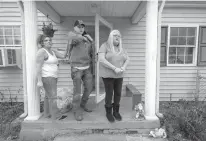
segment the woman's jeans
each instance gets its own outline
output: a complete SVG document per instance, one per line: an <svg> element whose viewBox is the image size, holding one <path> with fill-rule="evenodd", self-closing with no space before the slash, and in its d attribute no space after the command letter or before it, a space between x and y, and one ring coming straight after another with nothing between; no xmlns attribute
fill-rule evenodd
<svg viewBox="0 0 206 141"><path fill-rule="evenodd" d="M122 89L123 78L102 78L103 80L106 93L105 102L105 107L112 107L112 103L113 93L114 91L114 105L119 105L121 97L121 93Z"/></svg>
<svg viewBox="0 0 206 141"><path fill-rule="evenodd" d="M47 117L51 115L53 120L54 119L55 119L60 116L59 109L57 107L57 78L53 77L42 77L43 86L45 90L44 107L44 116Z"/></svg>
<svg viewBox="0 0 206 141"><path fill-rule="evenodd" d="M85 106L89 98L89 96L93 88L93 78L91 72L91 68L86 69L84 70L80 70L73 67L71 67L71 77L73 81L73 110L74 112L79 109L80 109L80 104L83 108ZM81 96L81 85L83 81L83 83L84 89L82 99Z"/></svg>

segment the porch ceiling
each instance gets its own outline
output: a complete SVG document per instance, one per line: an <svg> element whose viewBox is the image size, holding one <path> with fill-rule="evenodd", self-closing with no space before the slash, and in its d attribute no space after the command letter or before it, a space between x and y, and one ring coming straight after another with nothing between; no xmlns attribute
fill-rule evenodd
<svg viewBox="0 0 206 141"><path fill-rule="evenodd" d="M132 17L139 5L141 1L46 1L54 10L55 11L61 16L94 16L96 12L100 15L104 17Z"/></svg>

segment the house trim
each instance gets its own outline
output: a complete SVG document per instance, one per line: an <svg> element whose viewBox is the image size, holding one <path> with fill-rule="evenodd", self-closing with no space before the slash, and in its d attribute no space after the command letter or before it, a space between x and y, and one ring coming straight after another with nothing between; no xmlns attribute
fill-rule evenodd
<svg viewBox="0 0 206 141"><path fill-rule="evenodd" d="M45 1L36 1L37 9L43 13L45 15L49 17L47 18L50 18L53 22L57 23L61 23L61 17L49 4Z"/></svg>
<svg viewBox="0 0 206 141"><path fill-rule="evenodd" d="M132 17L131 16L131 20L132 24L136 24L137 23L143 18L146 13L146 6L147 2L145 1L141 1L139 4L138 8L136 9Z"/></svg>

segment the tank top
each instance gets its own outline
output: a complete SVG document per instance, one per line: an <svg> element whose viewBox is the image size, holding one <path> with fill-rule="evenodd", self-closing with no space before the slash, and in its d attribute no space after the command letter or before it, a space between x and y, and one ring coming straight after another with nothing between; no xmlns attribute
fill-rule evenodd
<svg viewBox="0 0 206 141"><path fill-rule="evenodd" d="M48 59L44 61L42 68L42 77L53 77L57 78L58 72L58 60L54 52L52 50L53 55L49 53L46 49L43 48L46 52L48 55Z"/></svg>

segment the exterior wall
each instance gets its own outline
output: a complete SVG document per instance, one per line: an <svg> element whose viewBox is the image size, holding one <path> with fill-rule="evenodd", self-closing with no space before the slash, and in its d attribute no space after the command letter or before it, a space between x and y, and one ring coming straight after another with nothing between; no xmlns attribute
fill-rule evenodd
<svg viewBox="0 0 206 141"><path fill-rule="evenodd" d="M113 24L114 29L118 29L122 33L123 41L123 46L127 51L129 55L131 60L129 65L124 79L123 88L123 95L125 95L125 85L130 83L136 86L136 87L143 95L144 100L145 74L145 48L146 26L146 21L145 15L137 25L132 25L129 18L106 18L109 22ZM206 75L206 67L200 67L196 66L192 67L182 67L166 66L161 68L160 81L160 101L167 101L171 100L175 101L181 98L189 99L193 99L193 92L195 92L196 86L196 73L198 69L204 77ZM181 8L183 7L175 8L169 8L168 5L174 4L177 2L166 2L166 5L163 11L162 20L162 25L175 24L186 24L190 23L193 24L206 25L206 18L205 20L206 11L204 7L200 8L195 7L201 7L202 2L187 2L187 6L191 6L194 8ZM94 17L64 17L63 20L64 22L60 25L55 26L59 31L55 32L54 43L54 47L59 48L65 48L67 43L66 39L66 35L68 31L73 29L72 25L76 19L81 19L87 23L94 23ZM72 81L70 75L70 69L69 65L61 64L60 69L58 87L68 87L72 88ZM180 2L184 5L185 2ZM205 97L202 94L201 97Z"/></svg>
<svg viewBox="0 0 206 141"><path fill-rule="evenodd" d="M12 98L19 96L17 98L18 101L22 101L23 97L23 93L22 88L23 82L22 71L20 68L16 67L12 66L14 67L0 67L0 92L3 93L5 99L3 100L9 100L10 95L10 93ZM21 17L20 10L16 2L0 2L0 26L5 25L21 25ZM2 95L0 95L0 102L2 99Z"/></svg>
<svg viewBox="0 0 206 141"><path fill-rule="evenodd" d="M161 76L160 81L161 79L160 88L160 100L170 100L170 93L171 95L171 99L174 100L178 100L178 99L183 97L189 99L194 99L193 92L195 92L196 86L196 74L198 69L202 75L206 77L206 67L200 67L196 66L192 67L176 67L170 66L172 67L165 66L167 67L161 67ZM192 8L171 8L167 7L167 5L171 4L170 2L166 3L166 7L163 11L162 20L162 25L175 24L184 24L188 25L189 24L206 25L206 20L205 16L206 14L206 10L204 7L200 8L197 8L200 3L203 3L201 2L195 4L195 2L189 2L188 5L192 5L194 7ZM201 94L201 97L204 98L206 94ZM177 3L179 2L174 2ZM206 88L205 91L206 93Z"/></svg>
<svg viewBox="0 0 206 141"><path fill-rule="evenodd" d="M123 95L125 95L125 85L130 83L136 86L139 91L143 94L143 100L144 98L145 74L145 51L146 23L144 16L138 24L132 25L129 18L107 18L108 21L113 24L114 29L118 29L122 33L123 41L123 46L127 51L129 55L131 60L129 65L124 79L123 88ZM196 83L196 72L198 68L202 74L206 76L206 67L170 67L166 66L161 68L160 91L160 100L170 100L170 95L172 100L177 100L182 97L190 99L193 97L192 93L195 89ZM168 8L166 7L163 11L163 15L162 24L166 25L172 23L176 23L189 24L187 23L206 25L206 18L205 20L206 11L204 8L200 9L194 8ZM0 68L0 91L6 93L5 97L8 99L10 95L8 89L9 88L13 98L18 95L18 101L23 101L23 92L24 91L20 90L23 84L22 75L22 70L17 67L8 67L4 68ZM82 19L86 24L89 23L94 25L94 17L63 17L63 23L59 24L54 24L54 28L58 29L53 39L53 47L58 48L65 49L67 44L67 35L68 31L73 30L73 24L76 19ZM0 2L0 25L9 23L14 24L21 24L20 12L16 3L17 2ZM69 87L71 90L73 85L71 78L70 66L67 64L60 64L59 70L58 87ZM39 34L42 33L41 30L43 23L44 22L48 23L49 21L42 13L38 12L38 22Z"/></svg>

